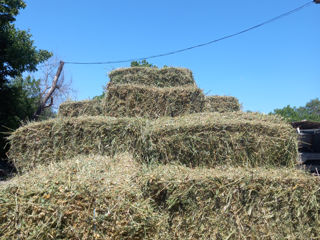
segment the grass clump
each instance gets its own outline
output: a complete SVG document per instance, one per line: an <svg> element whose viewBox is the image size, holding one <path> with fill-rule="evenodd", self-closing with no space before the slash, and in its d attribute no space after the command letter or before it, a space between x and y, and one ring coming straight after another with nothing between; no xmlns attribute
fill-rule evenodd
<svg viewBox="0 0 320 240"><path fill-rule="evenodd" d="M232 168L209 169L199 168L192 169L181 166L162 165L142 175L140 181L144 194L147 198L151 197L153 201L153 207L158 210L160 215L167 216L166 225L167 239L320 239L320 221L319 217L320 205L319 178L315 178L297 170L281 168L276 170L272 169L256 168L252 169Z"/></svg>
<svg viewBox="0 0 320 240"><path fill-rule="evenodd" d="M204 96L201 90L193 86L183 87L177 87L159 88L140 85L122 84L124 85L110 85L105 99L104 100L104 111L106 115L116 117L134 117L157 118L164 116L169 116L174 117L180 115L199 112L203 109L204 103Z"/></svg>
<svg viewBox="0 0 320 240"><path fill-rule="evenodd" d="M230 96L206 96L205 99L205 105L204 110L210 112L225 112L240 111L240 105L238 99L234 97Z"/></svg>
<svg viewBox="0 0 320 240"><path fill-rule="evenodd" d="M161 69L148 67L133 67L129 68L122 68L112 71L109 75L110 81L109 85L120 84L133 84L150 86L157 87L177 87L185 85L189 85L196 86L192 73L189 69L183 68L166 67Z"/></svg>
<svg viewBox="0 0 320 240"><path fill-rule="evenodd" d="M133 151L141 134L143 127L146 121L142 119L122 118L117 118L98 116L94 117L84 116L75 118L58 118L40 122L31 123L16 130L9 138L11 146L8 155L13 162L17 169L21 172L31 169L39 164L62 160L67 157L71 157L80 154L101 154L112 155L118 152L125 151Z"/></svg>
<svg viewBox="0 0 320 240"><path fill-rule="evenodd" d="M63 117L74 117L86 115L91 116L95 116L102 115L102 101L99 99L93 99L93 100L73 101L69 101L62 103L59 107L59 109L58 116Z"/></svg>
<svg viewBox="0 0 320 240"><path fill-rule="evenodd" d="M138 152L142 160L148 162L152 161L165 163L172 162L179 162L189 166L201 166L215 167L221 165L253 167L262 166L286 166L291 167L295 165L297 157L297 136L295 130L289 125L276 117L252 113L233 112L229 113L201 113L173 118L161 118L151 122L145 130L143 144L139 145Z"/></svg>
<svg viewBox="0 0 320 240"><path fill-rule="evenodd" d="M61 162L38 167L33 171L29 172L22 176L16 177L9 182L0 186L0 239L145 239L154 234L155 229L161 224L159 214L155 214L148 201L143 198L140 188L133 180L140 168L129 154L123 153L112 158L99 156L91 156L87 157L81 156Z"/></svg>

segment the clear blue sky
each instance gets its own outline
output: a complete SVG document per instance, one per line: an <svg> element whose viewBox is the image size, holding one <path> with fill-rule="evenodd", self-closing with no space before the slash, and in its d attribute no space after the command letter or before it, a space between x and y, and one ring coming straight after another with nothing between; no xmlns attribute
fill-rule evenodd
<svg viewBox="0 0 320 240"><path fill-rule="evenodd" d="M218 1L206 0L164 0L160 1L140 0L94 0L90 1L78 0L26 0L27 8L23 10L17 18L16 26L21 29L29 29L38 48L50 50L64 61L98 61L117 60L147 56L182 48L212 40L241 30L257 24L308 2L301 0L271 0L267 1L245 0ZM198 86L210 95L230 95L238 98L245 110L258 111L267 113L276 108L281 108L287 105L300 106L312 99L320 97L320 43L320 4L314 4L299 12L263 27L233 38L208 46L175 55L149 60L160 67L164 65L184 67L192 70ZM129 64L115 64L111 65L65 65L65 75L72 78L72 87L77 91L77 100L87 99L102 94L102 88L108 81L107 73L116 68L129 66Z"/></svg>

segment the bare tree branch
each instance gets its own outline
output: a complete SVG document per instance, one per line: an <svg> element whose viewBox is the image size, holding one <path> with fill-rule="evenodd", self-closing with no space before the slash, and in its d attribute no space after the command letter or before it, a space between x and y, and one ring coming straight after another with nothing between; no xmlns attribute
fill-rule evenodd
<svg viewBox="0 0 320 240"><path fill-rule="evenodd" d="M64 62L62 61L61 60L56 74L52 82L51 87L45 86L44 96L42 98L38 108L33 117L35 121L36 120L37 120L42 112L44 111L44 109L53 105L53 96L56 89L59 88L58 81L64 65ZM48 70L45 79L45 83L47 86L48 75L49 77L50 73ZM51 101L48 105L47 103L50 98L50 102ZM47 90L48 88L48 92Z"/></svg>
<svg viewBox="0 0 320 240"><path fill-rule="evenodd" d="M53 104L53 98L51 95L50 99L50 103L49 104L44 106L44 109L47 108L51 107Z"/></svg>

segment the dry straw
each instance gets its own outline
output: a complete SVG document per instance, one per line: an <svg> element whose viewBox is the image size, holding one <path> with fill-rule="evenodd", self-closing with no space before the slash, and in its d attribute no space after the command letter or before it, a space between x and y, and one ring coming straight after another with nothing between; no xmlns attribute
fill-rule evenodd
<svg viewBox="0 0 320 240"><path fill-rule="evenodd" d="M26 125L15 131L9 138L11 145L9 157L23 174L0 186L0 239L320 239L320 206L319 179L307 175L294 169L297 157L297 135L292 127L277 117L254 113L230 112L239 110L238 100L230 97L207 97L206 104L201 90L197 89L191 73L188 69L166 68L130 68L111 71L107 96L101 110L101 103L87 101L61 105L59 116L79 116L58 118ZM101 116L83 116L102 114L117 116L141 116L146 118L116 118ZM104 157L90 154L109 155ZM147 118L159 118L154 121ZM209 113L215 111L226 113Z"/></svg>
<svg viewBox="0 0 320 240"><path fill-rule="evenodd" d="M180 166L159 166L153 170L143 174L139 180L145 196L153 198L153 208L158 209L160 216L167 216L166 227L167 239L303 239L320 239L320 220L319 216L320 204L319 179L293 169L280 168L276 170L259 168L250 169L236 168L210 169L199 168L193 169Z"/></svg>
<svg viewBox="0 0 320 240"><path fill-rule="evenodd" d="M83 157L79 156L71 160L39 167L23 176L15 178L4 185L0 186L0 239L142 239L152 235L160 222L147 200L143 199L141 189L131 180L139 172L139 167L128 154L116 155L113 159L97 156Z"/></svg>
<svg viewBox="0 0 320 240"><path fill-rule="evenodd" d="M62 103L59 107L59 109L58 116L63 117L74 117L86 115L89 116L93 116L102 115L102 101L98 99L92 99L94 100L74 101L69 101Z"/></svg>
<svg viewBox="0 0 320 240"><path fill-rule="evenodd" d="M139 85L124 84L122 85L109 85L106 97L104 100L104 111L106 115L116 117L135 117L158 118L164 116L169 116L174 117L180 115L200 112L204 106L204 96L201 90L193 86L183 87L175 87L161 88Z"/></svg>
<svg viewBox="0 0 320 240"><path fill-rule="evenodd" d="M158 87L177 87L185 85L189 85L196 86L192 73L189 69L183 68L178 68L168 67L160 69L156 68L144 67L133 67L129 68L122 68L112 71L109 75L110 81L109 85L122 84L131 84L144 85Z"/></svg>
<svg viewBox="0 0 320 240"><path fill-rule="evenodd" d="M230 96L206 96L205 99L205 104L204 111L213 112L225 112L240 111L240 105L238 99L234 97Z"/></svg>
<svg viewBox="0 0 320 240"><path fill-rule="evenodd" d="M9 182L0 186L0 239L202 239L320 239L320 221L319 217L320 205L319 179L293 169L270 169L258 168L248 169L231 167L215 169L196 168L192 169L179 165L139 166L129 154L116 154L113 158L98 156L79 156L70 160L38 167L22 176L16 177Z"/></svg>
<svg viewBox="0 0 320 240"><path fill-rule="evenodd" d="M297 158L297 137L293 128L276 117L252 113L233 112L235 113L201 113L172 118L160 118L152 121L140 118L117 118L97 116L98 117L59 118L36 123L32 123L20 128L10 136L11 147L9 153L9 157L21 173L41 163L56 161L78 154L101 154L112 155L117 152L130 151L143 162L149 162L153 161L165 163L172 162L179 162L189 166L202 166L215 167L220 165L243 166L251 167L260 166L294 166Z"/></svg>
<svg viewBox="0 0 320 240"><path fill-rule="evenodd" d="M153 161L165 163L176 161L184 164L188 166L196 166L200 165L212 167L223 165L254 167L259 166L294 166L297 159L297 137L293 128L289 125L276 117L253 113L233 112L235 113L202 113L173 118L160 118L150 123L144 134L142 143L137 150L142 160L148 162Z"/></svg>
<svg viewBox="0 0 320 240"><path fill-rule="evenodd" d="M115 118L98 116L94 117L84 116L76 118L60 118L39 122L29 124L16 130L10 137L10 141L11 147L9 151L9 157L20 172L24 172L42 163L48 163L54 161L58 161L80 154L101 154L112 155L120 151L131 151L135 148L142 131L145 121L141 119L121 118Z"/></svg>

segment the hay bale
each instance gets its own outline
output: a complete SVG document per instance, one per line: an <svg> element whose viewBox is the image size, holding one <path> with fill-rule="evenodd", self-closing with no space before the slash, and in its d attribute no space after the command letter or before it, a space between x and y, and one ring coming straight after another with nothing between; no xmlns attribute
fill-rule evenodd
<svg viewBox="0 0 320 240"><path fill-rule="evenodd" d="M129 68L122 68L112 71L109 75L110 81L109 85L122 84L131 84L144 85L158 87L176 87L185 85L189 85L196 86L192 73L189 69L183 68L177 68L169 67L160 69L156 68L146 67L133 67Z"/></svg>
<svg viewBox="0 0 320 240"><path fill-rule="evenodd" d="M136 144L145 123L143 119L115 118L98 116L94 117L84 116L86 117L68 118L58 118L40 122L31 123L16 130L9 138L11 147L8 154L9 158L20 172L24 172L40 164L54 161L58 161L80 154L103 154L112 155L120 151L132 151Z"/></svg>
<svg viewBox="0 0 320 240"><path fill-rule="evenodd" d="M1 239L143 239L154 234L155 228L160 221L148 202L143 198L141 190L132 180L139 170L139 166L133 161L131 156L127 154L121 154L111 158L99 156L92 156L88 157L80 156L70 160L45 166L40 166L20 177L15 178L5 185L0 185L0 227Z"/></svg>
<svg viewBox="0 0 320 240"><path fill-rule="evenodd" d="M180 115L201 112L204 105L204 96L201 90L193 86L183 87L177 87L159 88L140 85L122 84L124 85L110 85L105 99L104 100L104 111L106 115L116 117L133 117L158 118L164 116L169 116L174 117Z"/></svg>
<svg viewBox="0 0 320 240"><path fill-rule="evenodd" d="M214 169L196 168L192 169L182 166L169 165L141 167L126 153L116 155L112 158L100 156L81 156L47 166L39 166L35 169L0 186L0 225L1 239L47 239L48 235L52 239L229 239L310 239L319 239L320 222L318 214L320 207L319 179L293 169L264 169L224 168Z"/></svg>
<svg viewBox="0 0 320 240"><path fill-rule="evenodd" d="M139 181L143 188L144 195L152 198L155 207L163 217L168 215L166 233L162 232L163 235L167 234L167 239L318 239L320 235L320 221L319 217L320 203L319 178L310 176L293 169L266 170L262 168L254 169L231 168L219 169L210 169L200 168L192 169L180 166L167 166L158 167L142 175Z"/></svg>
<svg viewBox="0 0 320 240"><path fill-rule="evenodd" d="M234 97L230 96L206 96L205 99L205 104L204 111L213 112L225 112L240 111L240 105L238 99Z"/></svg>
<svg viewBox="0 0 320 240"><path fill-rule="evenodd" d="M288 124L280 119L270 116L252 113L232 112L230 113L201 113L185 116L173 118L163 118L150 122L144 133L143 145L139 145L138 152L142 161L150 162L151 161L166 163L174 161L182 163L188 166L196 166L200 165L212 167L224 165L254 167L259 166L294 166L297 158L297 135L294 129Z"/></svg>
<svg viewBox="0 0 320 240"><path fill-rule="evenodd" d="M75 117L84 115L91 116L95 116L102 115L102 101L99 99L93 99L93 100L73 101L69 101L62 103L59 107L59 109L58 116L65 117Z"/></svg>

